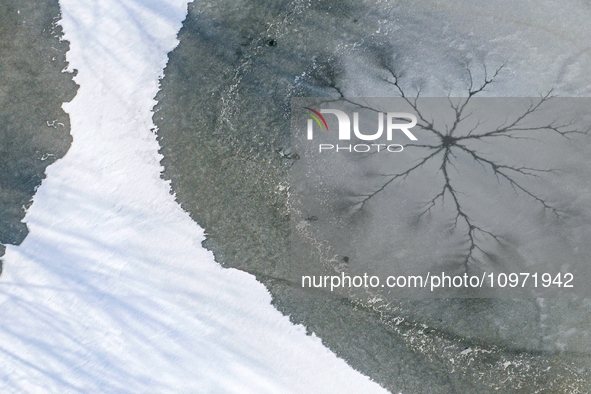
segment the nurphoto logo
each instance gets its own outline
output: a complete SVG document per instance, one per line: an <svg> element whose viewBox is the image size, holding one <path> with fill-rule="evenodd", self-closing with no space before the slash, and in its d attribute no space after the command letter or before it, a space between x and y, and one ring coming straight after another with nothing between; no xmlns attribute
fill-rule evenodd
<svg viewBox="0 0 591 394"><path fill-rule="evenodd" d="M353 133L356 138L363 141L376 141L383 137L384 129L384 116L386 119L386 137L387 141L392 141L395 129L401 131L412 141L418 141L409 129L417 125L417 119L415 115L409 113L397 112L389 112L385 114L382 112L377 112L378 122L377 131L367 134L361 132L359 125L359 112L353 112ZM313 140L315 124L322 131L329 131L329 125L323 114L330 114L335 116L338 123L338 141L350 141L352 136L350 117L344 111L335 109L322 109L319 111L309 107L303 107L308 110L307 131L307 140ZM331 151L336 152L353 152L364 153L373 150L377 152L384 151L395 153L403 151L403 146L399 144L388 144L380 143L347 145L331 144L323 143L319 145L319 152ZM399 123L402 120L410 120L410 122Z"/></svg>

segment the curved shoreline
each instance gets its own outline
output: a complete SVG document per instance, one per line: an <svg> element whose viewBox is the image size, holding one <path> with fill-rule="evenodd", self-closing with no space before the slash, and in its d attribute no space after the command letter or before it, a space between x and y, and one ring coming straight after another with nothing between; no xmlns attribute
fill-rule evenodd
<svg viewBox="0 0 591 394"><path fill-rule="evenodd" d="M452 300L400 301L387 306L345 299L317 299L302 297L289 281L289 233L287 201L289 159L289 98L299 96L338 96L339 90L359 95L380 96L379 73L384 54L395 56L407 49L409 58L399 55L410 76L432 75L429 95L441 94L439 85L449 79L461 87L461 57L487 51L480 35L467 39L460 23L457 31L436 35L438 24L412 29L412 22L430 20L432 10L423 14L350 2L322 2L308 8L304 2L236 2L230 0L213 4L191 3L188 16L179 34L180 45L170 54L154 117L163 156L164 178L170 181L176 200L208 233L204 244L222 265L252 273L272 292L274 305L294 322L304 324L310 333L318 335L329 348L355 368L394 392L498 392L500 382L512 382L514 390L551 388L561 390L587 389L590 362L588 349L579 354L576 340L567 348L573 351L556 355L553 345L564 334L562 326L539 324L539 316L546 314L561 316L585 336L584 317L590 307L587 302L551 301L541 304L533 300ZM518 94L543 86L547 80L542 75L536 80L512 85L512 79L495 87L491 95ZM391 43L374 35L382 27L394 26L402 20L409 38ZM456 34L462 37L464 49L447 41ZM423 46L412 52L411 39L419 37ZM500 46L489 49L491 54L509 50ZM579 375L574 366L585 365ZM548 375L545 371L550 365L555 373ZM428 60L420 56L431 49ZM516 67L525 73L525 67L518 63Z"/></svg>
<svg viewBox="0 0 591 394"><path fill-rule="evenodd" d="M22 222L36 192L45 176L46 168L67 153L72 141L69 118L62 108L62 104L71 100L75 95L78 87L73 81L73 73L63 72L67 68L66 53L69 49L69 43L63 40L62 28L57 23L61 18L58 0L43 1L35 0L5 0L0 7L0 50L2 83L0 89L0 137L0 258L4 253L6 244L19 245L29 233L26 224Z"/></svg>

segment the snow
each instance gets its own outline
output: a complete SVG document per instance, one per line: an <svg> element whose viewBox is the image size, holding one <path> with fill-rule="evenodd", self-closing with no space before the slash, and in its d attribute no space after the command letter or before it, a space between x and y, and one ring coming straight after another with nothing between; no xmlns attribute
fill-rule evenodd
<svg viewBox="0 0 591 394"><path fill-rule="evenodd" d="M307 336L304 327L294 325L270 305L270 295L251 275L235 270L221 268L201 245L204 233L175 202L167 183L160 179L160 158L151 120L153 101L168 53L177 44L176 35L186 11L185 0L62 0L63 28L72 48L68 55L71 70L77 69L78 96L64 107L71 117L74 142L65 158L51 166L25 219L31 232L20 247L8 247L0 289L0 301L3 317L0 326L0 391L4 393L40 392L193 393L366 393L386 392L325 348L316 336Z"/></svg>

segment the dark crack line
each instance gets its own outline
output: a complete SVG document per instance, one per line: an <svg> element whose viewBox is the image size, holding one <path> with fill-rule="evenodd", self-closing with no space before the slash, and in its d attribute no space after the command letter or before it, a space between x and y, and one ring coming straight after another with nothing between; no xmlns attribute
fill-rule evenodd
<svg viewBox="0 0 591 394"><path fill-rule="evenodd" d="M444 184L434 196L426 202L418 217L430 214L432 209L440 202L444 207L447 197L451 198L454 208L453 229L457 230L463 222L466 228L465 233L467 245L463 261L466 271L469 267L470 262L476 260L475 253L479 252L490 257L489 253L480 245L483 236L502 244L502 237L477 223L462 206L460 197L462 193L454 187L449 171L450 166L460 175L459 170L453 162L458 159L452 148L456 148L460 151L466 153L487 172L491 170L498 182L506 180L516 193L520 192L537 202L546 210L550 210L559 220L565 213L520 183L516 176L540 178L540 174L557 172L553 169L541 169L525 166L513 166L496 162L481 155L461 142L472 140L482 140L494 137L502 137L514 139L536 140L535 138L515 134L545 131L554 132L566 138L571 134L589 134L589 129L582 131L571 128L572 122L561 124L555 119L551 123L537 127L527 127L522 125L552 97L551 91L541 97L537 103L532 100L528 108L510 123L507 118L504 123L493 130L481 133L476 132L484 123L479 120L464 136L453 135L462 123L472 116L473 112L466 112L468 105L473 97L484 91L490 84L494 83L505 64L502 64L490 77L485 65L483 83L476 86L471 70L467 70L469 78L468 97L461 99L455 104L448 95L450 108L454 113L453 124L445 126L445 132L438 130L432 117L429 121L417 104L421 93L419 88L416 96L412 98L407 96L399 83L399 77L392 68L384 66L391 75L383 80L396 88L397 92L416 113L418 118L417 127L435 135L440 141L439 145L419 144L409 144L404 147L412 148L427 149L432 153L418 160L418 163L403 172L392 174L379 174L389 179L371 193L356 196L362 199L353 205L361 212L371 199L383 191L396 180L405 180L409 175L422 167L441 153L442 159L438 172L443 176ZM342 91L333 81L331 85L343 100L358 107L373 111L378 111L368 105L359 103L345 97Z"/></svg>

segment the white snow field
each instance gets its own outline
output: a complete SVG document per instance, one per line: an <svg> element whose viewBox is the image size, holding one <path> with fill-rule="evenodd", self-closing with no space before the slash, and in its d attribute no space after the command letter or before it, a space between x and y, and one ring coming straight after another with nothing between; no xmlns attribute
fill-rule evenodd
<svg viewBox="0 0 591 394"><path fill-rule="evenodd" d="M323 346L318 338L306 335L304 327L294 325L270 305L271 296L251 275L232 269L222 269L200 244L205 234L175 202L167 183L160 179L160 158L151 120L153 101L168 53L177 44L176 34L186 13L186 0L62 0L63 28L72 48L68 55L71 70L77 69L78 96L64 108L71 116L74 143L65 158L51 166L25 219L31 232L21 246L8 248L0 284L0 393L377 393L386 391L357 372Z"/></svg>

